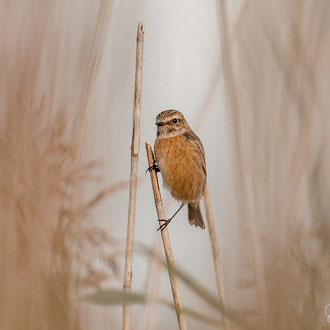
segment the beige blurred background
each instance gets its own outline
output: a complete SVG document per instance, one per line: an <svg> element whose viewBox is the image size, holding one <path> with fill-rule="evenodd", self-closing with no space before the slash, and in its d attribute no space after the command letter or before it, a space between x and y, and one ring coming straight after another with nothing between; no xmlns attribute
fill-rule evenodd
<svg viewBox="0 0 330 330"><path fill-rule="evenodd" d="M2 265L2 319L9 329L19 329L23 323L27 329L79 329L121 329L122 305L100 306L75 301L80 270L87 277L87 287L122 288L128 209L128 188L134 88L136 33L138 21L145 24L141 125L141 142L135 230L132 291L151 292L171 301L171 294L167 271L141 252L141 243L163 255L149 176L144 174L147 167L144 142L153 144L156 132L155 116L164 109L177 109L183 112L190 125L203 141L206 154L209 190L219 246L227 304L254 329L320 329L328 326L324 309L330 301L329 278L329 204L330 180L327 171L330 165L329 134L329 88L330 66L329 19L330 7L328 1L218 1L92 1L88 0L56 1L5 1L0 4L1 23L0 58L2 65L0 83L2 175ZM216 295L217 289L208 231L190 226L185 208L168 227L177 265ZM138 304L131 307L132 329L177 329L176 312L161 304ZM180 285L184 305L219 320L220 315L187 286ZM91 237L81 230L79 216L109 235L109 244L84 246L83 240ZM54 248L60 221L56 218L64 209L70 231L55 258L64 264L52 273ZM53 161L51 139L58 141L57 112L68 128L62 138L71 146ZM51 317L44 310L48 305L48 291L29 292L29 286L42 287L40 275L44 273L52 292L62 292L55 305L49 304L48 312L62 310ZM116 187L87 212L74 211L104 188ZM162 188L166 214L171 215L179 204ZM12 264L11 260L21 258L20 217L24 218L25 262ZM187 317L188 329L216 329L211 324ZM65 175L62 197L42 189L62 183L62 171ZM109 277L101 274L109 268L102 255L113 258L117 268ZM87 174L74 176L71 172L92 161L96 161ZM81 245L90 268L76 267ZM57 322L65 313L66 303L73 311L65 322ZM70 284L59 290L51 283L66 279ZM17 313L17 301L30 306L25 313ZM52 182L54 161L59 166ZM29 242L38 236L32 249ZM47 260L38 265L34 265L36 260ZM49 153L49 163L42 152ZM70 258L70 268L64 265ZM101 272L98 278L94 268ZM15 313L21 314L15 322ZM14 292L6 288L17 287Z"/></svg>

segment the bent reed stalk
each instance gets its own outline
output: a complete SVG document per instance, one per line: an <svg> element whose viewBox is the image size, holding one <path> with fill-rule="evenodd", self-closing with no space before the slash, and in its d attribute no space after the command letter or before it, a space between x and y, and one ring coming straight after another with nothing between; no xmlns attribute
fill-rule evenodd
<svg viewBox="0 0 330 330"><path fill-rule="evenodd" d="M179 328L181 330L187 329L185 318L184 319L181 297L177 280L173 271L175 268L175 264L169 236L166 226L161 232L164 250L168 267L168 271L169 275L173 298L175 306ZM158 218L158 220L165 219L165 214L159 187L157 175L155 169L150 169L150 175L153 191ZM146 142L146 150L148 161L149 168L155 164L155 160L153 152L151 146Z"/></svg>

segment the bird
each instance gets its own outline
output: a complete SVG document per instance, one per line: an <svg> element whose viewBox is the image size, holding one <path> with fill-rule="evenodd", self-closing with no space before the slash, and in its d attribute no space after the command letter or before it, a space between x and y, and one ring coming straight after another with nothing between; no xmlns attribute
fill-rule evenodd
<svg viewBox="0 0 330 330"><path fill-rule="evenodd" d="M157 135L154 146L155 158L156 163L154 167L159 170L162 176L164 186L170 190L172 196L179 201L181 201L181 205L171 218L158 220L163 222L159 229L164 230L170 222L181 209L188 204L188 219L190 224L205 229L205 225L200 208L200 201L204 193L207 175L204 148L202 142L189 126L184 116L180 111L171 109L160 112L156 117Z"/></svg>

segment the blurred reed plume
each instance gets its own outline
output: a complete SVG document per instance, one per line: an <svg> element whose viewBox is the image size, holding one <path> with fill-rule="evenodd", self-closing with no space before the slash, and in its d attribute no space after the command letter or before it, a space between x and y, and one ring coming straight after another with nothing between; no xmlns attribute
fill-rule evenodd
<svg viewBox="0 0 330 330"><path fill-rule="evenodd" d="M2 161L0 167L0 194L1 208L0 213L1 235L1 272L0 323L4 329L79 329L79 324L76 318L77 307L74 301L78 289L96 279L97 275L92 276L78 270L82 266L86 269L93 269L85 249L90 244L99 246L106 239L106 235L84 220L84 214L78 211L79 192L89 175L90 165L80 166L75 157L75 148L66 137L65 117L60 112L55 120L45 124L43 114L46 108L43 103L37 108L20 106L20 116L11 111L7 111L4 126L0 134L0 153Z"/></svg>
<svg viewBox="0 0 330 330"><path fill-rule="evenodd" d="M73 62L77 61L75 51L67 52L68 45L63 46L63 39L59 38L59 22L55 19L63 13L61 31L70 34L70 21L65 20L66 6L56 6L54 1L23 1L19 2L4 2L0 4L1 21L0 60L3 69L0 79L1 96L0 107L0 255L0 323L2 329L80 329L77 295L85 288L98 286L101 281L109 277L106 266L102 271L96 269L95 262L103 262L113 270L115 266L113 258L107 256L99 249L110 240L106 233L90 222L86 216L91 208L104 197L121 186L105 189L88 202L82 199L84 186L93 178L92 171L96 163L83 161L80 156L85 122L79 121L78 127L73 125L78 115L85 111L86 99L80 107L80 100L92 87L91 71L95 70L98 45L94 45L93 51L79 54L79 61L83 68L75 72ZM88 48L90 36L94 30L86 27L83 36ZM98 248L98 254L92 258L93 249ZM101 29L96 25L96 38ZM81 43L77 36L71 41ZM73 88L71 79L77 80ZM97 12L90 10L91 17ZM71 75L64 75L69 69ZM63 59L63 50L67 56Z"/></svg>
<svg viewBox="0 0 330 330"><path fill-rule="evenodd" d="M232 303L241 308L244 315L253 320L255 329L320 329L329 326L324 311L330 300L330 202L330 177L328 173L330 166L330 74L330 3L326 1L311 2L307 1L246 1L242 15L238 15L239 21L235 26L229 22L225 6L221 6L220 22L223 35L226 85L233 115L233 135L237 152L238 175L236 180L239 199L241 225L239 265L236 270L241 287Z"/></svg>

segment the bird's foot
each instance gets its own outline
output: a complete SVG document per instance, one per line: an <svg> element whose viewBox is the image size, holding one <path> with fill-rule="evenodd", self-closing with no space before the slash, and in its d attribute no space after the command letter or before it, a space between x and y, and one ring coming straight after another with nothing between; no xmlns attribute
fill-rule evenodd
<svg viewBox="0 0 330 330"><path fill-rule="evenodd" d="M165 219L160 219L157 221L162 222L160 221L165 222L161 224L157 230L157 231L161 230L162 231L167 227L170 222L171 222L172 218L171 218L167 220Z"/></svg>
<svg viewBox="0 0 330 330"><path fill-rule="evenodd" d="M160 172L160 170L157 164L156 163L154 164L147 169L145 173L149 172L147 171L155 170L156 172Z"/></svg>

